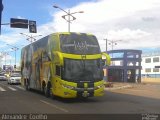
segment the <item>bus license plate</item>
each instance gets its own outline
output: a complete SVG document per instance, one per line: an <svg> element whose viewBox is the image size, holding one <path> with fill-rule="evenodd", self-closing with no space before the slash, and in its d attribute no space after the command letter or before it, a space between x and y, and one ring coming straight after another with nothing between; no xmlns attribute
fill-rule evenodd
<svg viewBox="0 0 160 120"><path fill-rule="evenodd" d="M83 93L82 94L83 97L88 97L89 95L89 93L87 92L85 92Z"/></svg>

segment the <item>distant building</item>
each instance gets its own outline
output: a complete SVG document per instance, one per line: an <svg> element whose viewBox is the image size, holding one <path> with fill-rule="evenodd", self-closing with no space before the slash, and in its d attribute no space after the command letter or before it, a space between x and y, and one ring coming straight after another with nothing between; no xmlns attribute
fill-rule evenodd
<svg viewBox="0 0 160 120"><path fill-rule="evenodd" d="M142 60L141 65L142 63L142 69L141 74L142 72L142 77L150 77L159 78L160 76L160 51L159 53L157 52L155 53L151 53L143 54L142 56Z"/></svg>
<svg viewBox="0 0 160 120"><path fill-rule="evenodd" d="M104 69L105 75L105 77L107 73L108 77L107 80L111 81L128 82L128 78L127 77L131 74L135 76L131 79L136 80L138 76L141 76L143 78L155 78L159 79L160 77L160 51L144 53L142 51L142 56L140 50L114 50L112 51L108 51L108 52L112 59L111 60L111 65L109 66L107 71L105 70ZM127 71L126 73L124 72ZM135 81L131 81L133 82Z"/></svg>
<svg viewBox="0 0 160 120"><path fill-rule="evenodd" d="M113 82L141 82L141 57L142 51L140 50L124 49L120 49L122 50L115 50L107 51L107 52L111 57L111 65L107 67L108 79L106 80Z"/></svg>
<svg viewBox="0 0 160 120"><path fill-rule="evenodd" d="M9 65L3 65L3 70L6 71L13 71L13 66Z"/></svg>

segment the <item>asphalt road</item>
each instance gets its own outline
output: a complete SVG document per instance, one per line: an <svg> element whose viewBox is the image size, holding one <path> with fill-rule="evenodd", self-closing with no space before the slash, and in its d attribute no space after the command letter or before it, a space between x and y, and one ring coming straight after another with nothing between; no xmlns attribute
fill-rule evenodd
<svg viewBox="0 0 160 120"><path fill-rule="evenodd" d="M113 90L105 91L105 96L101 97L97 97L89 98L85 100L75 99L63 99L57 98L55 99L47 98L43 95L39 93L32 91L25 91L25 90L22 86L18 85L8 85L6 81L0 81L0 114L4 114L8 113L12 114L15 113L24 114L29 113L56 114L111 114L120 114L125 113L123 114L141 113L139 114L146 113L159 113L160 115L160 85L137 85L132 88L128 88L117 90Z"/></svg>

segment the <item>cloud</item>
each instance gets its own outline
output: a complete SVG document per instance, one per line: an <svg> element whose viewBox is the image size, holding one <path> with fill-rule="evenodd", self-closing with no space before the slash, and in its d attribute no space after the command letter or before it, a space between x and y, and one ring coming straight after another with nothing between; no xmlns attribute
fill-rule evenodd
<svg viewBox="0 0 160 120"><path fill-rule="evenodd" d="M17 19L27 19L21 16L17 16Z"/></svg>
<svg viewBox="0 0 160 120"><path fill-rule="evenodd" d="M56 31L55 28L54 24L55 23L51 22L40 26L36 29L38 29L37 32L38 30L38 34L40 34L44 36L48 35Z"/></svg>
<svg viewBox="0 0 160 120"><path fill-rule="evenodd" d="M133 48L137 49L142 47L146 47L150 46L151 47L153 40L150 40L150 39L152 35L151 33L148 33L139 29L135 30L132 30L128 28L125 28L125 29L114 31L112 31L112 30L108 32L108 40L111 41L115 41L115 43L117 43L116 49L133 49Z"/></svg>
<svg viewBox="0 0 160 120"><path fill-rule="evenodd" d="M105 42L104 38L115 40L121 39L125 41L118 44L117 43L116 49L121 48L140 49L150 47L158 47L160 46L159 42L157 43L155 39L160 39L160 38L155 36L159 35L160 36L157 30L157 28L158 30L160 25L158 16L160 16L159 9L160 11L160 1L158 0L136 0L132 1L128 0L96 0L98 1L89 2L85 2L71 8L67 8L69 9L73 12L81 10L85 11L82 15L78 13L73 15L77 18L76 20L72 22L71 27L71 31L82 32L87 32L92 33L96 35L99 41L102 51L105 50ZM64 12L60 11L53 15L53 24L55 28L55 31L67 31L67 23L61 16L65 14Z"/></svg>
<svg viewBox="0 0 160 120"><path fill-rule="evenodd" d="M142 17L142 21L143 20L147 22L152 22L156 19L153 17Z"/></svg>
<svg viewBox="0 0 160 120"><path fill-rule="evenodd" d="M82 32L91 33L97 36L102 51L106 50L105 49L105 38L112 40L123 40L122 42L118 42L114 49L123 49L127 48L134 49L141 49L145 48L154 47L152 48L160 47L160 42L156 42L160 39L160 31L159 33L160 24L159 20L160 20L160 0L93 0L89 2L83 2L73 7L64 9L67 11L69 8L71 12L84 11L84 13L77 13L73 15L77 18L70 24L71 32ZM38 26L38 34L45 36L54 32L63 32L68 31L68 25L67 21L60 16L67 14L62 11L57 9L56 10L57 12L53 11L54 7L49 13L51 14L52 20L45 24ZM11 43L16 44L23 40L27 43L25 36L20 37L19 33L22 32L27 33L29 30L21 30L17 29L5 35L1 35L0 40L7 43ZM109 45L109 50L111 47Z"/></svg>
<svg viewBox="0 0 160 120"><path fill-rule="evenodd" d="M139 39L147 36L151 34L146 32L145 32L139 29L135 30L132 30L128 28L125 28L125 29L114 31L112 30L108 32L108 38L111 39L115 39L115 40L120 38L125 39Z"/></svg>

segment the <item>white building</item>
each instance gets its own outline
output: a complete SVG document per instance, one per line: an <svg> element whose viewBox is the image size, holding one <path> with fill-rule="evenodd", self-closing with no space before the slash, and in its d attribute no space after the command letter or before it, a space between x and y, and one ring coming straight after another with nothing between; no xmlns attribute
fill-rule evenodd
<svg viewBox="0 0 160 120"><path fill-rule="evenodd" d="M160 52L158 56L158 54L154 54L142 55L142 62L141 63L142 67L142 71L141 72L142 76L151 77L160 77L160 68L157 68L155 67L158 66L160 67Z"/></svg>

